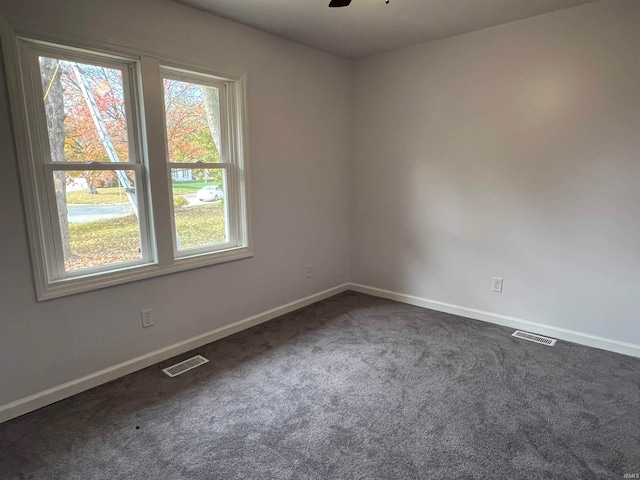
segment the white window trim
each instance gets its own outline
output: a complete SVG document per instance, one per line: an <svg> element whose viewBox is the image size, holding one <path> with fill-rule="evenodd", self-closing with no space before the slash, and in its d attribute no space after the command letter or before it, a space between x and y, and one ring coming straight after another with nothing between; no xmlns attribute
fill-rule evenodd
<svg viewBox="0 0 640 480"><path fill-rule="evenodd" d="M94 62L99 60L100 64L123 71L123 87L126 93L124 97L127 113L127 129L129 137L129 161L117 163L70 162L66 163L54 163L47 160L50 152L48 140L35 132L30 140L33 154L34 177L32 182L38 195L47 196L46 202L42 200L35 202L42 231L51 242L43 242L42 237L34 240L42 251L46 260L45 268L55 279L48 284L79 278L79 276L65 272L59 223L51 220L57 217L55 194L50 179L54 171L73 170L129 170L134 172L137 184L136 194L140 208L138 214L139 218L141 258L115 265L93 267L82 271L82 276L87 277L116 270L155 263L155 250L150 237L151 231L147 217L147 187L142 164L140 126L134 105L139 97L136 79L131 78L134 72L130 67L137 60L129 58L115 58L111 56L91 55L53 48L47 45L19 43L20 60L28 64L22 82L24 88L34 93L23 97L26 108L32 112L32 124L42 132L47 132L44 104L33 100L41 96L40 78L34 78L34 72L39 71L37 56L50 54L68 60L82 62Z"/></svg>
<svg viewBox="0 0 640 480"><path fill-rule="evenodd" d="M209 68L202 59L178 60L156 51L142 50L130 45L71 36L52 29L45 25L30 23L14 17L7 17L8 23L0 18L0 31L24 204L37 300L45 300L205 266L247 258L253 256L250 230L247 108L246 103L246 73L230 68L216 70ZM142 179L153 191L153 199L150 190L146 193L150 218L146 220L151 241L150 262L140 265L122 264L112 270L50 281L43 239L51 238L52 232L46 230L51 217L41 215L36 184L37 173L32 162L35 143L40 141L37 134L31 134L19 68L19 38L35 42L49 43L132 60L138 63L138 79L130 78L140 84L140 101L142 118L138 118L140 143L138 154L149 178ZM235 150L232 154L235 169L238 173L236 199L237 232L238 246L175 258L172 234L156 235L155 232L172 232L172 196L170 178L170 166L167 160L162 96L161 67L174 70L202 74L230 85L227 101L235 114L229 124L229 130L236 140L230 143Z"/></svg>
<svg viewBox="0 0 640 480"><path fill-rule="evenodd" d="M241 184L240 161L234 146L237 142L235 138L236 132L233 126L236 122L237 111L233 106L233 96L235 88L230 87L229 82L214 76L203 74L195 74L191 72L165 65L160 65L161 78L210 86L218 89L220 102L221 138L225 140L221 146L220 156L221 162L217 163L196 162L192 163L170 163L169 168L206 169L222 169L225 173L225 218L228 229L228 241L224 243L210 246L205 246L182 250L178 248L176 236L174 236L174 258L181 260L193 256L197 256L228 249L245 242L244 231L242 227L242 217L238 197L237 186ZM176 232L175 218L173 205L171 211L172 232ZM173 199L173 191L169 192ZM166 115L165 118L165 132L166 130Z"/></svg>

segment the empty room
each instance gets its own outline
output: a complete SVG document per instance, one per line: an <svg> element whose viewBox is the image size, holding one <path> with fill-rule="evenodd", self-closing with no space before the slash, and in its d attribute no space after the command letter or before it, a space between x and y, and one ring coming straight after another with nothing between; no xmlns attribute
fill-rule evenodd
<svg viewBox="0 0 640 480"><path fill-rule="evenodd" d="M640 0L0 0L0 480L419 479L640 479Z"/></svg>

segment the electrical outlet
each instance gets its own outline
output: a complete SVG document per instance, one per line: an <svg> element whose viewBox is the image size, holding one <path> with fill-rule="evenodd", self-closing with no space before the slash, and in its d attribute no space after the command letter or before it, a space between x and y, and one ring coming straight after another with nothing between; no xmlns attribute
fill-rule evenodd
<svg viewBox="0 0 640 480"><path fill-rule="evenodd" d="M307 265L306 268L307 269L306 274L306 278L311 278L312 276L312 267L311 265Z"/></svg>
<svg viewBox="0 0 640 480"><path fill-rule="evenodd" d="M141 311L142 326L143 328L147 328L153 326L154 324L153 318L152 309L146 309Z"/></svg>
<svg viewBox="0 0 640 480"><path fill-rule="evenodd" d="M501 277L493 277L492 284L492 290L493 292L502 293L503 289L503 278Z"/></svg>

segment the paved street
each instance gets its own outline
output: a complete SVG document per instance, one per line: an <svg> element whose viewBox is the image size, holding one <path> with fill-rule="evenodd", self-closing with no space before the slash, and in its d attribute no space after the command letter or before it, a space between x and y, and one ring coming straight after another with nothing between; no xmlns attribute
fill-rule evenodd
<svg viewBox="0 0 640 480"><path fill-rule="evenodd" d="M67 205L68 213L68 219L70 223L77 223L88 222L102 219L122 217L133 213L132 206L126 202L121 204L113 204L97 205L93 204L71 205ZM212 202L202 202L197 199L195 194L187 194L183 196L189 202L189 206L206 204Z"/></svg>
<svg viewBox="0 0 640 480"><path fill-rule="evenodd" d="M119 204L97 205L87 204L85 205L67 205L68 215L68 219L70 223L77 223L88 222L102 219L122 217L134 213L130 204Z"/></svg>

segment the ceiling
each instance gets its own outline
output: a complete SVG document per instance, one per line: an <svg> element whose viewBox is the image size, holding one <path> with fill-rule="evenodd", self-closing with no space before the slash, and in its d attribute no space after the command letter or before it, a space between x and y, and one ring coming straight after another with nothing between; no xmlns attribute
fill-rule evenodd
<svg viewBox="0 0 640 480"><path fill-rule="evenodd" d="M593 2L598 0L390 0L390 4L385 4L385 0L353 0L350 6L341 8L328 8L329 0L175 0L180 2L306 45L349 58L356 58L475 30L562 9Z"/></svg>

